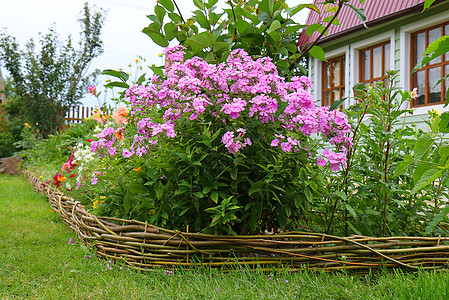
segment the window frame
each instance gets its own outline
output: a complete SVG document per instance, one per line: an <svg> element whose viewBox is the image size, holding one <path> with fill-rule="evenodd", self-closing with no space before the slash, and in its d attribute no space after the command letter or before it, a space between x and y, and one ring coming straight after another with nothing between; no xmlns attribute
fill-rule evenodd
<svg viewBox="0 0 449 300"><path fill-rule="evenodd" d="M385 63L387 59L390 60L390 70L391 68L391 53L392 49L391 40L386 41L372 45L368 47L358 50L359 55L358 56L358 76L359 78L358 82L368 85L372 84L378 81L382 81L386 79ZM381 47L381 59L382 61L381 72L382 76L373 78L373 60L374 58L373 53L373 49ZM369 79L362 79L364 73L364 69L362 68L363 64L363 58L361 54L366 51L369 51L370 55L370 70ZM390 49L390 53L389 57L386 57L385 52L385 45L389 45Z"/></svg>
<svg viewBox="0 0 449 300"><path fill-rule="evenodd" d="M440 67L440 80L445 76L445 66L449 65L449 53L441 56L441 61L432 63L432 61L429 62L424 66L412 74L410 74L409 80L411 86L414 85L415 80L418 71L425 71L425 81L424 104L416 104L415 106L414 100L410 105L415 108L420 107L425 107L435 105L440 105L445 103L445 99L447 87L444 80L439 84L441 89L440 94L440 102L431 102L430 91L431 85L429 81L429 70ZM413 69L416 64L420 61L420 57L416 57L416 62L415 59L415 52L416 48L415 42L415 38L418 34L425 33L425 49L427 49L429 42L429 32L434 29L441 28L441 36L449 35L449 32L445 32L445 26L449 26L449 21L446 21L439 24L427 27L410 33L410 38L409 42L410 48L410 69Z"/></svg>
<svg viewBox="0 0 449 300"><path fill-rule="evenodd" d="M326 62L321 62L321 80L322 84L321 89L321 106L330 106L337 100L339 100L345 97L346 89L346 53L338 56L331 58ZM334 72L333 71L333 62L338 61L340 62L339 76L340 80L338 85L333 85ZM325 80L325 70L328 63L330 67L329 77L328 79L329 81L329 86L328 88L324 86ZM329 103L324 103L323 101L325 92L329 92ZM333 99L333 91L338 90L340 99Z"/></svg>

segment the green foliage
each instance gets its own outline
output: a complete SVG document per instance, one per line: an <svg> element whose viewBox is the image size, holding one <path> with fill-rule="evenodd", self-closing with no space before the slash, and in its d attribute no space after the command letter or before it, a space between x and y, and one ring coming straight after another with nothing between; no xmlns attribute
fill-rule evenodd
<svg viewBox="0 0 449 300"><path fill-rule="evenodd" d="M81 31L79 49L75 49L70 36L64 45L60 42L59 37L54 28L50 28L48 33L40 37L38 48L33 40L28 41L25 50L21 50L15 38L4 33L0 34L0 57L5 67L9 72L12 80L11 97L7 101L14 102L13 106L21 108L17 110L7 110L11 119L19 119L22 124L26 122L33 126L39 123L39 135L46 137L60 129L64 123L64 117L69 108L79 103L92 79L85 74L92 60L103 52L100 34L104 19L101 11L92 11L86 2L83 11L83 15L80 19Z"/></svg>
<svg viewBox="0 0 449 300"><path fill-rule="evenodd" d="M346 111L352 123L354 145L347 155L347 165L339 177L334 177L328 188L330 204L326 202L320 211L324 216L323 226L327 226L327 231L345 235L352 233L372 236L397 235L421 235L434 214L438 213L444 201L444 195L439 184L431 185L441 174L441 170L428 164L420 164L419 161L424 159L433 151L434 141L430 136L415 128L404 125L406 116L410 111L403 108L410 99L410 91L401 91L396 85L397 74L389 70L386 82L367 87L360 85L356 86L357 103ZM427 233L432 233L429 227Z"/></svg>
<svg viewBox="0 0 449 300"><path fill-rule="evenodd" d="M314 44L302 49L298 48L298 40L303 28L308 36L317 31L324 34L329 24L339 24L337 16L342 6L350 6L363 21L366 17L362 9L353 7L344 0L335 1L327 0L322 3L327 4L332 4L325 9L332 14L319 23L308 26L297 23L293 20L296 14L305 9L309 9L321 13L314 4L297 4L289 7L285 0L271 1L267 0L231 1L226 1L223 11L217 11L217 0L192 0L196 8L191 17L185 19L176 4L175 0L164 0L157 3L154 9L154 14L148 16L151 22L143 31L157 44L162 47L168 46L169 42L176 40L181 45L187 47L187 57L198 56L211 63L219 63L224 62L231 51L240 47L253 57L261 57L268 56L273 60L281 76L288 77L307 73L305 56L307 52L314 57L324 60L324 53L322 49Z"/></svg>

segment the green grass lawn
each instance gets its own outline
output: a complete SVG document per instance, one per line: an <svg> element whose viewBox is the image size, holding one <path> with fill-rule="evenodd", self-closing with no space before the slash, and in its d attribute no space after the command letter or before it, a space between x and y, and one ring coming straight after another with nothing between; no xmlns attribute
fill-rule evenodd
<svg viewBox="0 0 449 300"><path fill-rule="evenodd" d="M23 178L0 174L0 299L431 299L449 299L449 275L445 272L422 272L403 274L399 271L367 276L344 274L340 273L328 274L307 271L297 272L264 272L252 271L242 268L228 274L215 270L187 270L179 269L173 272L158 270L143 273L130 270L119 265L114 265L96 257L93 251L81 245L75 234L52 210L44 197L34 192L32 188ZM71 238L75 244L68 244Z"/></svg>

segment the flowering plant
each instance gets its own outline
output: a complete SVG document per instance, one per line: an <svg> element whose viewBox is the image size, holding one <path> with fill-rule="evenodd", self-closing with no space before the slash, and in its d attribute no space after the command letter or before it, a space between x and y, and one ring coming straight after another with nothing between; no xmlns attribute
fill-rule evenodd
<svg viewBox="0 0 449 300"><path fill-rule="evenodd" d="M103 169L99 176L109 187L109 197L104 198L112 214L149 220L154 224L180 228L192 223L195 229L205 232L252 233L268 229L285 228L289 225L289 217L303 217L314 198L320 196L324 182L322 168L327 165L336 172L345 162L346 153L352 142L347 134L350 129L345 114L325 107L316 107L310 93L311 81L306 77L293 77L290 82L278 75L275 65L266 57L254 60L241 49L232 51L226 63L211 65L197 57L185 60L182 45L165 49L166 61L165 78L153 76L148 86L131 86L124 94L124 101L129 103L131 110L119 109L112 125L104 127L91 144L91 150L100 159L125 163L104 163L112 167ZM335 148L318 154L324 140ZM121 173L127 176L116 176Z"/></svg>

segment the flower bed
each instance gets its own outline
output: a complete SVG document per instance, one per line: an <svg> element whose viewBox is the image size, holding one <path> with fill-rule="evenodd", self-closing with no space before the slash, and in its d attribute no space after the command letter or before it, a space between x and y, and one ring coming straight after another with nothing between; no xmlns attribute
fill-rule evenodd
<svg viewBox="0 0 449 300"><path fill-rule="evenodd" d="M251 268L260 267L270 268L279 267L287 267L293 270L304 268L327 271L348 269L363 270L385 266L391 268L422 269L434 269L446 267L449 259L449 238L441 237L385 237L379 238L356 235L346 238L316 233L295 231L277 234L255 235L212 235L163 229L144 222L113 218L97 217L93 215L75 200L66 196L60 191L49 186L43 186L41 181L29 171L24 171L25 177L35 189L47 197L52 207L77 234L84 243L93 245L100 257L123 262L131 268L144 270L159 267L169 268L178 266L189 267L205 266L210 267L231 267L237 265L244 265Z"/></svg>

